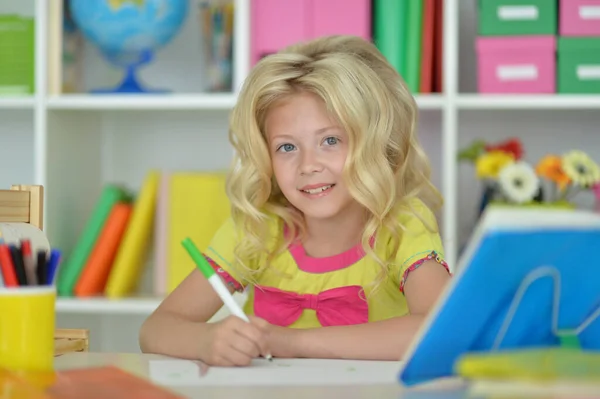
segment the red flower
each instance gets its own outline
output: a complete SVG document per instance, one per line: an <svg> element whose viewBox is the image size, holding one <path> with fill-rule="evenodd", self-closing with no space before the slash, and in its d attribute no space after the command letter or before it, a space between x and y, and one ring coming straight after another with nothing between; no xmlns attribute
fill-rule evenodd
<svg viewBox="0 0 600 399"><path fill-rule="evenodd" d="M523 148L521 143L519 139L513 138L506 141L496 144L489 144L484 147L487 152L492 151L500 151L512 154L515 160L520 160L523 156Z"/></svg>

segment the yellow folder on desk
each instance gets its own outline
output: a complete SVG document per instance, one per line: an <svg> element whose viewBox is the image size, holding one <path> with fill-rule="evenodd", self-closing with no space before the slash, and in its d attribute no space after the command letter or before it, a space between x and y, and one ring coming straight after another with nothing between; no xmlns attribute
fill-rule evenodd
<svg viewBox="0 0 600 399"><path fill-rule="evenodd" d="M456 374L469 379L518 380L532 382L562 381L595 382L600 381L600 351L586 351L559 347L557 348L541 348L517 350L508 350L484 353L471 353L463 355L456 363Z"/></svg>
<svg viewBox="0 0 600 399"><path fill-rule="evenodd" d="M213 236L220 226L230 215L230 204L225 191L225 173L180 172L171 174L168 193L167 238L166 275L166 293L173 291L195 267L194 263L181 245L181 241L189 236L198 246L203 251L207 248Z"/></svg>

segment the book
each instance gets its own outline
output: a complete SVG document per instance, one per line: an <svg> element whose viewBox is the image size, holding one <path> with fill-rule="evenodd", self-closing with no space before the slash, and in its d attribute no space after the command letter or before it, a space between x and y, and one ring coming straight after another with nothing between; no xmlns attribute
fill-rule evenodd
<svg viewBox="0 0 600 399"><path fill-rule="evenodd" d="M162 170L160 179L156 202L155 216L154 247L154 262L153 285L153 291L156 296L162 297L167 294L166 286L167 272L167 256L168 252L167 247L168 238L167 234L169 222L169 200L170 172Z"/></svg>
<svg viewBox="0 0 600 399"><path fill-rule="evenodd" d="M225 190L225 173L197 172L177 172L171 174L169 188L167 227L167 255L165 279L164 283L166 292L170 293L183 281L196 266L180 243L184 238L189 237L197 244L201 251L205 251L216 232L230 215L230 203Z"/></svg>
<svg viewBox="0 0 600 399"><path fill-rule="evenodd" d="M456 362L466 354L538 348L554 348L571 345L576 341L580 350L600 350L600 292L598 288L600 269L593 259L582 261L589 251L600 244L600 214L579 210L491 206L486 208L452 278L408 349L398 378L403 385L410 386L434 379L453 376Z"/></svg>
<svg viewBox="0 0 600 399"><path fill-rule="evenodd" d="M123 236L127 228L130 215L134 206L128 202L120 202L115 204L108 218L93 250L89 257L78 281L75 287L74 292L77 297L86 297L98 295L103 293L112 267Z"/></svg>
<svg viewBox="0 0 600 399"><path fill-rule="evenodd" d="M101 194L71 254L61 266L57 281L57 291L60 296L73 296L75 287L79 278L92 251L115 204L126 199L127 195L124 189L116 185L109 184L103 187Z"/></svg>
<svg viewBox="0 0 600 399"><path fill-rule="evenodd" d="M422 50L419 91L421 93L431 93L433 90L434 54L434 33L435 27L434 25L436 13L439 11L435 9L435 0L423 0L423 12L422 35Z"/></svg>
<svg viewBox="0 0 600 399"><path fill-rule="evenodd" d="M376 46L388 61L404 79L406 79L407 53L408 32L407 29L407 22L409 1L415 0L375 0L373 3L373 39Z"/></svg>
<svg viewBox="0 0 600 399"><path fill-rule="evenodd" d="M152 170L147 175L133 206L126 231L124 233L111 269L105 289L105 295L109 298L121 298L131 294L135 291L139 282L144 265L151 247L156 201L160 176L159 172Z"/></svg>
<svg viewBox="0 0 600 399"><path fill-rule="evenodd" d="M113 366L96 366L98 367L79 368L46 373L13 372L0 368L0 397L4 399L42 399L109 398L113 399L130 398L159 399L182 399L183 397L162 386Z"/></svg>
<svg viewBox="0 0 600 399"><path fill-rule="evenodd" d="M407 26L407 34L405 66L405 71L404 78L410 91L415 94L419 92L421 72L422 46L423 6L423 0L410 0L408 3L406 22Z"/></svg>
<svg viewBox="0 0 600 399"><path fill-rule="evenodd" d="M433 76L433 92L439 93L443 93L443 63L444 59L443 48L444 16L444 0L435 0L434 27L434 42L433 55L434 59L433 63L434 67Z"/></svg>

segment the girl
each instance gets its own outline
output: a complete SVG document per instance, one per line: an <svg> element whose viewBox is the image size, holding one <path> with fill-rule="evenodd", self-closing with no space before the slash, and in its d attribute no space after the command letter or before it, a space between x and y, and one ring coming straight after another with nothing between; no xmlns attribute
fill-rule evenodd
<svg viewBox="0 0 600 399"><path fill-rule="evenodd" d="M233 215L216 233L205 255L233 292L248 289L248 300L244 309L252 322L246 323L233 315L217 323L206 323L223 304L199 271L194 270L158 307L140 329L141 351L200 360L215 366L247 365L257 356L400 360L450 276L432 208L439 205L439 194L430 182L428 162L415 136L417 106L402 79L372 44L356 37L332 36L296 45L261 60L249 74L230 119L230 139L237 153L226 184Z"/></svg>

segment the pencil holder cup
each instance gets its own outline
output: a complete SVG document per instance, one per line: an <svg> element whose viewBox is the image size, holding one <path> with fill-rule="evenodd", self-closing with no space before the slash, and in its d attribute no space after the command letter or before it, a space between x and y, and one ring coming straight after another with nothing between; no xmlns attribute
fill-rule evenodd
<svg viewBox="0 0 600 399"><path fill-rule="evenodd" d="M54 286L25 286L21 287L0 288L0 369L6 369L10 371L25 372L48 372L53 371L56 291Z"/></svg>

